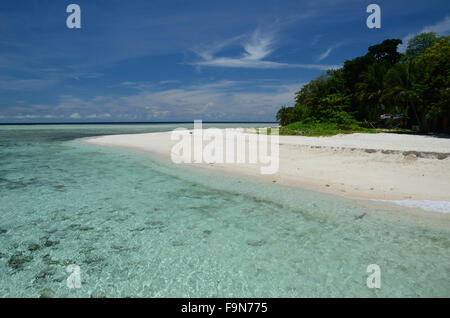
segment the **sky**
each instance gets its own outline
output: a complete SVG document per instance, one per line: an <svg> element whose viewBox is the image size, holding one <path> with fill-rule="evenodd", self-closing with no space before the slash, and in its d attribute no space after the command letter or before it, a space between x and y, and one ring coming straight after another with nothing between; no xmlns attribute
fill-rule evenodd
<svg viewBox="0 0 450 318"><path fill-rule="evenodd" d="M407 0L372 1L354 0L275 1L193 0L187 1L119 0L57 0L2 0L0 6L0 123L57 122L154 122L203 120L208 121L274 121L277 110L283 105L293 105L296 92L304 85L327 70L341 67L346 60L366 54L368 47L389 38L403 39L404 43L398 50L404 50L409 39L423 31L434 31L441 35L450 35L450 0ZM373 2L381 7L381 29L368 29L366 7ZM68 29L66 8L73 2L81 7L81 29Z"/></svg>

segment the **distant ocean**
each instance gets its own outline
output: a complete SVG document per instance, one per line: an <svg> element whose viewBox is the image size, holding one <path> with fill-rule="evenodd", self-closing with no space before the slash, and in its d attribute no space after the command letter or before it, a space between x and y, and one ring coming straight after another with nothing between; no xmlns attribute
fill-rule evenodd
<svg viewBox="0 0 450 318"><path fill-rule="evenodd" d="M0 125L0 297L326 297L450 297L450 231L428 226L400 217L405 208L381 202L346 199L311 191L287 188L178 166L148 154L78 143L77 139L97 135L167 131L181 125L188 128L193 124L75 124L69 125ZM381 268L381 289L371 289L366 286L367 266L375 263ZM80 267L81 288L68 288L66 281L70 274L66 270L71 263ZM254 126L259 124L222 124L204 124L218 128ZM397 213L398 217L382 217Z"/></svg>

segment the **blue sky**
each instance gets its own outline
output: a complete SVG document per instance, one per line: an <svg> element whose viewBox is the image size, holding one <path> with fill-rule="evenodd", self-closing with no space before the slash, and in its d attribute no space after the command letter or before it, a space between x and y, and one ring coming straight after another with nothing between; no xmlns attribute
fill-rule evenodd
<svg viewBox="0 0 450 318"><path fill-rule="evenodd" d="M422 31L435 31L443 35L450 33L450 1L423 0L397 1L326 0L304 1L222 1L156 1L34 0L24 1L2 0L0 7L0 122L158 121L190 121L197 118L206 121L273 121L279 106L293 104L295 93L303 85L329 68L339 67L348 59L365 54L368 46L378 43L387 38L397 38L405 40ZM76 2L81 8L82 29L68 29L66 25L66 6ZM366 25L366 6L376 2L381 8L381 29L368 29Z"/></svg>

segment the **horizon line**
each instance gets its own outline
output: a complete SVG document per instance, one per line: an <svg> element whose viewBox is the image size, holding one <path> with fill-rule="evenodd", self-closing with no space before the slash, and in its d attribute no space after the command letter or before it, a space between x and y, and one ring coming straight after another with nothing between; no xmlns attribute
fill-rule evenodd
<svg viewBox="0 0 450 318"><path fill-rule="evenodd" d="M118 122L64 122L33 122L17 123L19 122L11 123L0 123L0 125L61 125L68 124L72 125L83 124L179 124L194 123L194 120L190 121L158 121L160 122L153 121L147 122L149 121L139 122L141 121L122 122L118 121ZM278 121L202 121L202 123L278 123Z"/></svg>

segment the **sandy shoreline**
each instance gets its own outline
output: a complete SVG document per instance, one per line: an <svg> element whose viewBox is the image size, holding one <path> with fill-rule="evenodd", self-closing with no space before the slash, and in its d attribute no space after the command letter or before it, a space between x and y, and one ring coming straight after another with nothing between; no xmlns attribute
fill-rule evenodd
<svg viewBox="0 0 450 318"><path fill-rule="evenodd" d="M265 181L290 186L313 189L348 197L368 199L405 201L406 205L414 205L415 201L426 200L430 210L445 212L450 208L450 198L450 139L425 136L403 135L382 133L380 134L355 134L324 137L280 136L279 156L280 160L278 173L270 175L262 175L258 164L197 163L193 165L237 175L243 175ZM85 143L134 149L161 155L170 159L171 148L178 142L170 140L171 132L102 136L82 140ZM441 201L435 208L432 201Z"/></svg>

